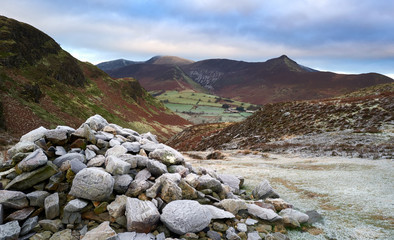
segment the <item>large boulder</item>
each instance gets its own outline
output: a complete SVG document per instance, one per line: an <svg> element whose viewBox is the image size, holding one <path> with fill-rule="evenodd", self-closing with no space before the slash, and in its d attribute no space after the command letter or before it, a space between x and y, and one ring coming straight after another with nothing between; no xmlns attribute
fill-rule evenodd
<svg viewBox="0 0 394 240"><path fill-rule="evenodd" d="M58 168L52 162L48 161L46 165L33 171L29 172L23 173L15 178L8 184L7 185L5 189L25 190L32 187L38 183L39 183L49 178L53 175L58 172Z"/></svg>
<svg viewBox="0 0 394 240"><path fill-rule="evenodd" d="M127 230L131 232L149 233L151 230L155 229L156 225L160 218L160 214L157 208L152 202L148 201L143 201L136 198L127 198L126 205Z"/></svg>
<svg viewBox="0 0 394 240"><path fill-rule="evenodd" d="M163 208L161 217L160 218L161 220L167 227L171 231L177 234L182 235L186 233L194 232L198 232L202 230L208 226L210 222L212 217L210 211L202 205L200 205L197 201L191 200L177 200L169 203Z"/></svg>
<svg viewBox="0 0 394 240"><path fill-rule="evenodd" d="M77 173L73 181L70 193L69 194L74 196L78 198L82 198L87 199L94 201L103 201L107 200L113 191L114 181L113 177L102 169L98 168L86 168Z"/></svg>

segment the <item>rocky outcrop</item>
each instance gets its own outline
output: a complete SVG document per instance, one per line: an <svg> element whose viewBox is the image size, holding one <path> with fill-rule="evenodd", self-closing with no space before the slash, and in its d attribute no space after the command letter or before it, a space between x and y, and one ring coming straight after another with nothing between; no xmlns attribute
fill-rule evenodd
<svg viewBox="0 0 394 240"><path fill-rule="evenodd" d="M0 239L150 239L181 238L188 239L203 238L221 239L227 236L227 239L255 239L264 238L263 233L269 233L276 229L284 229L276 226L297 226L306 223L305 214L288 208L293 206L282 201L267 199L271 204L254 201L272 195L273 190L265 179L254 193L256 199L247 201L240 195L243 179L236 176L221 174L209 169L195 168L185 161L182 155L178 151L158 142L153 134L139 134L133 130L110 124L102 116L95 115L75 130L64 126L51 130L40 128L25 135L22 139L29 139L33 145L13 147L9 152L11 159L6 164L7 168L0 171L0 183L6 190L0 190Z"/></svg>

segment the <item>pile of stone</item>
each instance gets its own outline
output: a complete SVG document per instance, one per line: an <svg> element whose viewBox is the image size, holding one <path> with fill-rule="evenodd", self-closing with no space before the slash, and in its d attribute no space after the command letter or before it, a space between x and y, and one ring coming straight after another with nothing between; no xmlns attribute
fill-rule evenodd
<svg viewBox="0 0 394 240"><path fill-rule="evenodd" d="M109 123L99 115L91 117L76 130L66 126L59 126L51 131L42 127L32 131L21 137L20 142L8 151L9 160L0 161L0 239L114 239L160 239L173 238L198 239L286 239L286 227L297 228L308 221L308 215L293 209L291 205L278 198L268 181L264 180L253 192L253 200L246 201L241 198L246 195L242 189L243 178L231 175L219 174L213 170L192 167L178 151L157 141L155 136L149 133L143 134Z"/></svg>

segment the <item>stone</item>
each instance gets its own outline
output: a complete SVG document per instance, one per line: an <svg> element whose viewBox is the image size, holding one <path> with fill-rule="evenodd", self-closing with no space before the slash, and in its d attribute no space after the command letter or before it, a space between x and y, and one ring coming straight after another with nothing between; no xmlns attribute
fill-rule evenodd
<svg viewBox="0 0 394 240"><path fill-rule="evenodd" d="M226 239L231 240L239 240L241 239L236 233L235 229L233 227L229 227L226 232Z"/></svg>
<svg viewBox="0 0 394 240"><path fill-rule="evenodd" d="M254 219L250 218L248 218L247 220L246 218L245 224L251 226L256 224L257 222L258 224L258 221Z"/></svg>
<svg viewBox="0 0 394 240"><path fill-rule="evenodd" d="M218 222L214 222L212 225L212 228L217 231L220 232L225 232L228 228L228 226L226 224Z"/></svg>
<svg viewBox="0 0 394 240"><path fill-rule="evenodd" d="M30 218L25 221L22 226L21 229L20 235L23 236L29 233L38 223L38 216L37 216Z"/></svg>
<svg viewBox="0 0 394 240"><path fill-rule="evenodd" d="M87 167L85 164L76 159L74 159L70 161L71 166L71 170L76 174Z"/></svg>
<svg viewBox="0 0 394 240"><path fill-rule="evenodd" d="M229 186L230 186L232 192L238 195L241 183L241 182L239 178L233 175L227 174L219 174L219 179L225 184Z"/></svg>
<svg viewBox="0 0 394 240"><path fill-rule="evenodd" d="M30 154L18 164L18 169L22 171L23 172L29 172L35 169L44 165L48 162L48 159L42 149L38 149L36 150Z"/></svg>
<svg viewBox="0 0 394 240"><path fill-rule="evenodd" d="M106 151L105 157L112 156L118 157L119 156L127 153L127 149L124 147L120 145L117 145L111 148Z"/></svg>
<svg viewBox="0 0 394 240"><path fill-rule="evenodd" d="M160 218L160 214L157 208L152 202L148 201L144 201L134 198L127 198L126 205L126 212L125 214L127 218L127 230L132 232L133 231L143 233L148 233L155 228Z"/></svg>
<svg viewBox="0 0 394 240"><path fill-rule="evenodd" d="M76 224L81 223L82 218L81 213L77 212L73 212L65 211L63 213L62 223L65 224Z"/></svg>
<svg viewBox="0 0 394 240"><path fill-rule="evenodd" d="M119 158L120 159L125 162L129 163L130 164L130 168L132 169L137 168L138 164L138 160L134 155L128 154L122 154L124 155L120 155Z"/></svg>
<svg viewBox="0 0 394 240"><path fill-rule="evenodd" d="M21 141L23 142L19 142L10 149L7 152L7 154L12 160L14 156L19 153L25 153L32 152L38 148L38 146L32 142L31 142Z"/></svg>
<svg viewBox="0 0 394 240"><path fill-rule="evenodd" d="M85 154L87 161L88 161L95 157L96 155L97 154L93 151L89 149L87 149L85 150Z"/></svg>
<svg viewBox="0 0 394 240"><path fill-rule="evenodd" d="M236 227L238 231L243 232L247 232L247 225L244 223L237 223L237 226Z"/></svg>
<svg viewBox="0 0 394 240"><path fill-rule="evenodd" d="M110 221L105 221L95 228L89 231L83 236L82 240L106 240L106 239L116 235L116 232L110 227L109 222Z"/></svg>
<svg viewBox="0 0 394 240"><path fill-rule="evenodd" d="M179 237L183 238L181 239L191 240L195 239L199 239L199 236L197 234L193 233L187 233Z"/></svg>
<svg viewBox="0 0 394 240"><path fill-rule="evenodd" d="M55 155L60 156L67 154L66 149L65 151L64 147L60 146L56 146L56 148Z"/></svg>
<svg viewBox="0 0 394 240"><path fill-rule="evenodd" d="M159 143L157 140L157 139L156 135L153 134L149 132L146 133L142 134L141 133L141 137L144 139L146 139L150 141L155 143Z"/></svg>
<svg viewBox="0 0 394 240"><path fill-rule="evenodd" d="M18 221L13 221L2 225L0 225L0 239L9 240L17 240L20 233L21 229L19 225Z"/></svg>
<svg viewBox="0 0 394 240"><path fill-rule="evenodd" d="M254 204L263 208L270 209L274 211L276 211L276 210L273 204L264 202L263 203L260 199L259 201L255 201L253 202Z"/></svg>
<svg viewBox="0 0 394 240"><path fill-rule="evenodd" d="M140 149L140 143L136 142L126 142L121 145L126 148L128 152L134 153L136 153L134 154L139 153Z"/></svg>
<svg viewBox="0 0 394 240"><path fill-rule="evenodd" d="M137 159L137 167L139 168L143 168L147 167L148 160L149 160L147 156L137 155L133 157L136 159ZM141 149L140 153L142 151Z"/></svg>
<svg viewBox="0 0 394 240"><path fill-rule="evenodd" d="M185 181L191 186L194 188L196 188L197 187L199 183L198 178L199 180L199 176L197 174L192 173L188 174L185 178Z"/></svg>
<svg viewBox="0 0 394 240"><path fill-rule="evenodd" d="M110 216L116 219L117 218L123 215L125 215L126 205L127 200L127 196L123 195L117 195L114 201L110 203L107 207L107 209L109 213Z"/></svg>
<svg viewBox="0 0 394 240"><path fill-rule="evenodd" d="M45 198L45 203L44 201L45 209L45 214L47 219L53 219L59 216L60 212L59 200L59 196L57 192L53 194L52 194Z"/></svg>
<svg viewBox="0 0 394 240"><path fill-rule="evenodd" d="M0 204L0 225L3 224L4 220L4 208L2 204Z"/></svg>
<svg viewBox="0 0 394 240"><path fill-rule="evenodd" d="M279 212L279 215L283 217L287 216L296 220L300 223L306 223L308 221L309 217L308 215L299 211L289 208L288 208Z"/></svg>
<svg viewBox="0 0 394 240"><path fill-rule="evenodd" d="M142 180L133 180L129 186L128 190L126 191L125 195L131 197L139 197L137 196L144 192L151 187L151 185L148 181Z"/></svg>
<svg viewBox="0 0 394 240"><path fill-rule="evenodd" d="M211 220L210 212L196 201L192 200L177 200L169 203L163 208L162 213L160 217L161 221L165 224L168 229L173 232L180 235L190 232L198 232L202 230L208 226Z"/></svg>
<svg viewBox="0 0 394 240"><path fill-rule="evenodd" d="M265 239L268 240L290 240L290 238L286 236L286 235L279 232L277 232L270 234L266 235Z"/></svg>
<svg viewBox="0 0 394 240"><path fill-rule="evenodd" d="M180 175L184 177L190 173L189 169L181 165L172 165L168 167L168 172L173 173L179 173Z"/></svg>
<svg viewBox="0 0 394 240"><path fill-rule="evenodd" d="M149 169L144 169L140 171L139 171L137 175L135 176L135 180L142 181L148 180L151 176L151 173L147 170Z"/></svg>
<svg viewBox="0 0 394 240"><path fill-rule="evenodd" d="M104 165L105 161L105 157L102 155L97 155L97 156L88 161L87 166L88 167L99 167Z"/></svg>
<svg viewBox="0 0 394 240"><path fill-rule="evenodd" d="M282 199L278 198L268 198L264 200L266 201L265 202L273 205L276 211L280 211L287 208L293 208L293 205L290 204L286 202Z"/></svg>
<svg viewBox="0 0 394 240"><path fill-rule="evenodd" d="M68 202L64 208L65 211L72 212L78 212L85 208L88 204L88 202L80 199L74 199L69 202Z"/></svg>
<svg viewBox="0 0 394 240"><path fill-rule="evenodd" d="M167 203L172 202L170 201L181 200L182 198L182 191L180 187L174 182L170 180L163 182L161 192L161 198Z"/></svg>
<svg viewBox="0 0 394 240"><path fill-rule="evenodd" d="M82 149L85 149L87 145L87 140L82 138L79 138L75 140L71 143L70 148L72 149L68 152L71 153L80 153Z"/></svg>
<svg viewBox="0 0 394 240"><path fill-rule="evenodd" d="M293 217L287 216L283 216L282 219L283 217L282 221L285 227L290 228L298 228L300 227L300 223L295 219Z"/></svg>
<svg viewBox="0 0 394 240"><path fill-rule="evenodd" d="M240 210L248 209L248 207L244 200L236 199L225 199L219 202L219 204L227 211L233 214L237 214Z"/></svg>
<svg viewBox="0 0 394 240"><path fill-rule="evenodd" d="M85 163L86 161L85 156L83 154L77 153L68 153L66 154L61 156L55 159L53 162L57 167L60 167L64 162L74 160L72 159L76 159L78 160L82 163Z"/></svg>
<svg viewBox="0 0 394 240"><path fill-rule="evenodd" d="M218 180L214 178L209 175L204 175L200 177L199 176L198 181L199 183L197 187L197 190L208 189L210 189L214 191L215 192L221 192L222 190L222 186L219 180Z"/></svg>
<svg viewBox="0 0 394 240"><path fill-rule="evenodd" d="M96 144L97 140L92 129L91 129L89 125L84 123L77 129L76 130L72 135L72 136L75 140L75 136L77 138L83 138L87 140L89 142L93 144Z"/></svg>
<svg viewBox="0 0 394 240"><path fill-rule="evenodd" d="M45 132L45 138L54 145L64 145L67 141L68 140L67 131L65 130L59 129L55 129L53 130L49 130Z"/></svg>
<svg viewBox="0 0 394 240"><path fill-rule="evenodd" d="M53 235L52 234L50 231L42 231L44 232L37 233L33 235L33 236L28 239L30 240L46 240L51 239L49 238Z"/></svg>
<svg viewBox="0 0 394 240"><path fill-rule="evenodd" d="M20 142L34 142L45 136L45 134L48 130L45 128L41 126L40 127L29 132L25 134L20 138Z"/></svg>
<svg viewBox="0 0 394 240"><path fill-rule="evenodd" d="M207 232L207 235L210 239L215 240L221 240L221 236L218 232L210 230Z"/></svg>
<svg viewBox="0 0 394 240"><path fill-rule="evenodd" d="M94 212L95 213L98 215L106 211L107 210L108 202L101 202L100 204L95 207Z"/></svg>
<svg viewBox="0 0 394 240"><path fill-rule="evenodd" d="M109 124L106 119L105 119L100 115L96 114L96 115L89 117L85 122L92 130L96 131L100 131L106 126Z"/></svg>
<svg viewBox="0 0 394 240"><path fill-rule="evenodd" d="M181 188L182 192L182 199L187 199L191 200L199 198L198 197L197 190L195 189L191 186L183 179L182 178L178 185Z"/></svg>
<svg viewBox="0 0 394 240"><path fill-rule="evenodd" d="M104 201L108 199L112 192L114 184L114 180L110 174L99 168L86 168L77 173L75 177L69 194L78 198L82 198L87 199L94 201Z"/></svg>
<svg viewBox="0 0 394 240"><path fill-rule="evenodd" d="M110 147L113 147L117 145L121 145L120 141L116 139L111 139L109 142Z"/></svg>
<svg viewBox="0 0 394 240"><path fill-rule="evenodd" d="M130 175L126 174L122 174L124 175L117 175L113 177L115 181L114 186L114 191L118 193L119 194L124 194L127 190L129 186L133 180L133 179Z"/></svg>
<svg viewBox="0 0 394 240"><path fill-rule="evenodd" d="M106 158L107 163L106 164L106 171L112 174L113 175L118 175L127 174L130 170L131 165L128 163L119 159L118 157L111 155Z"/></svg>
<svg viewBox="0 0 394 240"><path fill-rule="evenodd" d="M157 160L168 166L173 165L178 165L183 163L184 161L183 155L174 149L170 147L166 146L165 148L158 148L154 150L155 151L149 153L149 158Z"/></svg>
<svg viewBox="0 0 394 240"><path fill-rule="evenodd" d="M268 180L264 179L258 186L256 186L252 192L252 195L254 199L264 199L270 197L274 198L278 198L280 196L276 193L275 193L270 184Z"/></svg>
<svg viewBox="0 0 394 240"><path fill-rule="evenodd" d="M254 216L258 217L263 220L265 220L271 222L277 221L282 219L283 218L273 211L273 210L260 207L254 204L247 204L248 213Z"/></svg>
<svg viewBox="0 0 394 240"><path fill-rule="evenodd" d="M4 208L21 209L27 207L28 207L29 203L26 197L26 196L27 195L22 192L18 191L0 190L0 203Z"/></svg>
<svg viewBox="0 0 394 240"><path fill-rule="evenodd" d="M35 210L35 208L33 207L27 207L29 208L24 208L20 210L14 212L8 216L7 217L5 220L7 222L16 220L18 221L22 221L28 218Z"/></svg>
<svg viewBox="0 0 394 240"><path fill-rule="evenodd" d="M40 220L38 223L41 227L43 230L47 231L51 231L53 233L57 232L63 228L63 225L60 219L51 220L45 219L44 220Z"/></svg>
<svg viewBox="0 0 394 240"><path fill-rule="evenodd" d="M231 213L223 210L211 205L202 205L211 212L212 219L226 219L235 218L234 214Z"/></svg>
<svg viewBox="0 0 394 240"><path fill-rule="evenodd" d="M249 232L247 236L247 239L250 240L262 240L262 239L258 233L259 232L255 231L253 232Z"/></svg>
<svg viewBox="0 0 394 240"><path fill-rule="evenodd" d="M148 160L147 164L147 168L148 170L153 176L158 177L163 174L166 173L168 173L166 165L160 162L153 160Z"/></svg>
<svg viewBox="0 0 394 240"><path fill-rule="evenodd" d="M70 229L65 229L59 232L54 233L50 239L48 240L76 240L76 239L72 234L72 230Z"/></svg>

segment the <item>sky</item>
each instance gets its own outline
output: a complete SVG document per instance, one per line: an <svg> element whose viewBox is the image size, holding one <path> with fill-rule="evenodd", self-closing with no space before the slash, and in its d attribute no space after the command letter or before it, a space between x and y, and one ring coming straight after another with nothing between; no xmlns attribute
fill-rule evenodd
<svg viewBox="0 0 394 240"><path fill-rule="evenodd" d="M265 61L285 54L300 64L320 70L344 73L357 73L378 72L394 78L394 0L388 0L66 0L1 0L0 14L32 25L55 39L63 48L81 61L87 61L95 64L120 58L137 61L143 61L157 55L172 55L197 61L212 58L223 58L256 62Z"/></svg>

